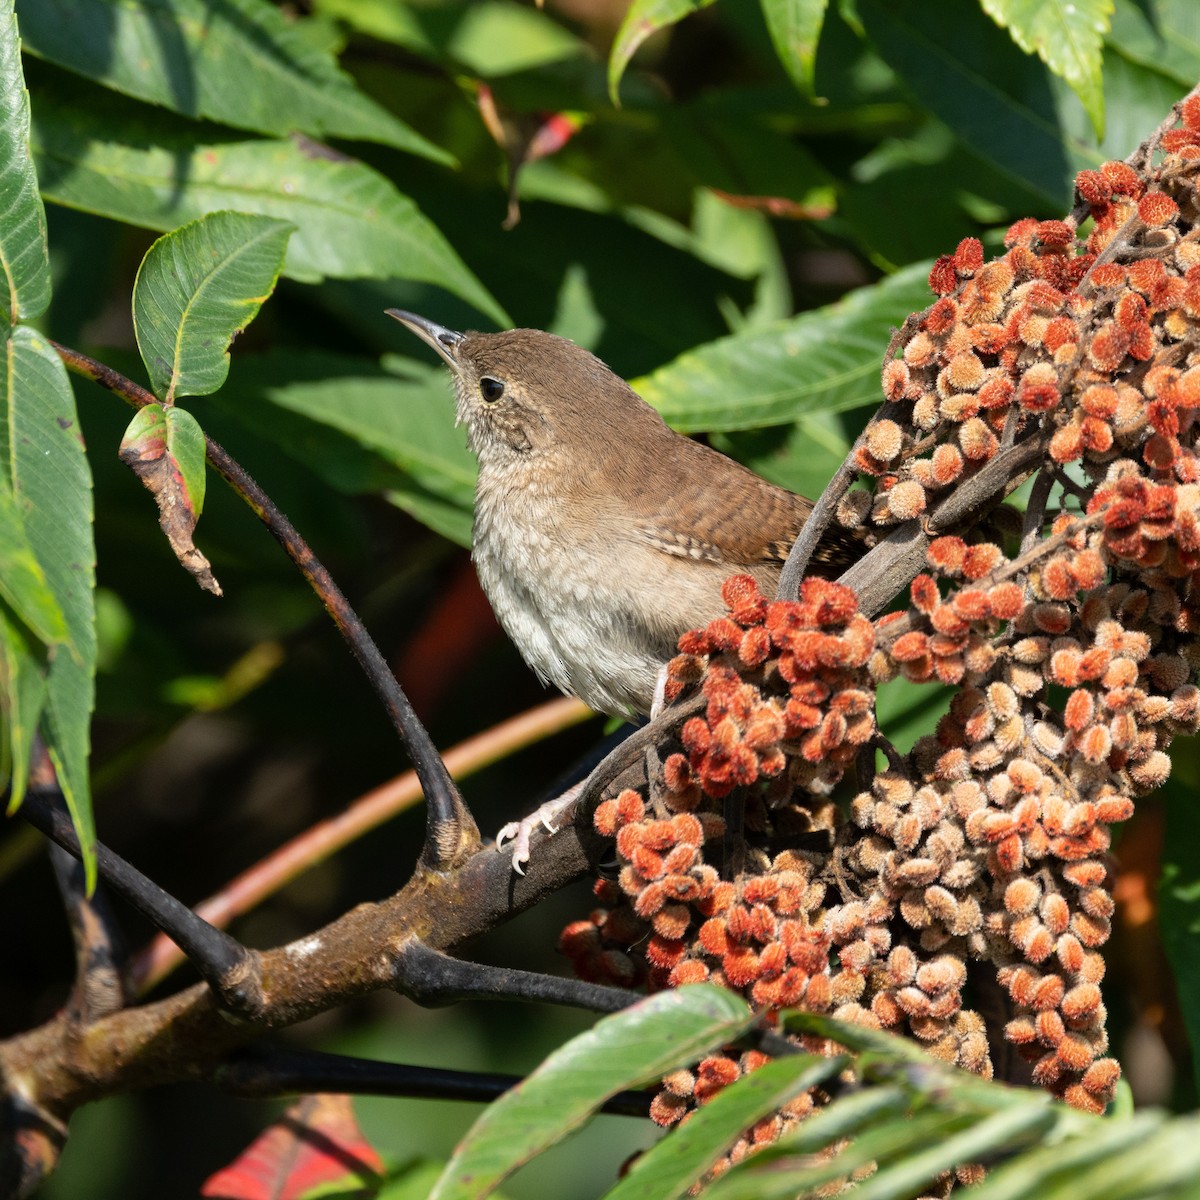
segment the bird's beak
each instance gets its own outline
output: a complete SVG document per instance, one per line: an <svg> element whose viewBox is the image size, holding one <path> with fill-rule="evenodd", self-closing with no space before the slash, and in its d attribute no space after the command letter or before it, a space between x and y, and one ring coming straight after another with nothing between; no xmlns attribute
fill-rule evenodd
<svg viewBox="0 0 1200 1200"><path fill-rule="evenodd" d="M432 347L449 366L453 370L458 371L461 365L456 353L464 338L464 334L446 328L416 314L403 310L391 308L384 311L403 325Z"/></svg>

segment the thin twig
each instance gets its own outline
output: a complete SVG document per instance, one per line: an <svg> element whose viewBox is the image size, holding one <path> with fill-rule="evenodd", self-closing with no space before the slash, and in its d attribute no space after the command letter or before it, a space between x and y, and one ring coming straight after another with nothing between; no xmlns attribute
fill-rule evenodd
<svg viewBox="0 0 1200 1200"><path fill-rule="evenodd" d="M480 843L478 830L435 747L379 649L339 588L303 538L258 484L214 439L206 435L207 459L264 524L304 576L336 624L390 716L421 783L429 808L422 862L427 869L443 869L475 850ZM119 395L135 408L158 402L150 392L99 361L73 349L51 342L69 370Z"/></svg>
<svg viewBox="0 0 1200 1200"><path fill-rule="evenodd" d="M886 736L877 731L869 744L873 748L881 751L887 759L891 770L903 772L905 768L905 761L903 756Z"/></svg>
<svg viewBox="0 0 1200 1200"><path fill-rule="evenodd" d="M789 553L781 573L777 591L778 599L795 600L798 596L800 583L806 573L810 559L824 532L834 517L837 506L856 478L858 469L855 463L857 442L821 494Z"/></svg>
<svg viewBox="0 0 1200 1200"><path fill-rule="evenodd" d="M1045 524L1047 504L1052 490L1056 482L1056 471L1052 468L1043 467L1037 476L1031 490L1024 518L1020 551L1025 552L1032 548L1041 536Z"/></svg>
<svg viewBox="0 0 1200 1200"><path fill-rule="evenodd" d="M1054 471L1055 481L1067 492L1086 504L1092 498L1093 490L1083 486L1069 476L1065 470L1059 468Z"/></svg>
<svg viewBox="0 0 1200 1200"><path fill-rule="evenodd" d="M261 1099L300 1094L329 1093L448 1100L489 1103L522 1082L524 1077L490 1072L462 1071L416 1065L376 1061L296 1047L272 1045L240 1052L215 1072L214 1083L228 1093L245 1098ZM609 1114L647 1118L652 1095L651 1091L621 1091L612 1096L596 1111ZM626 1000L632 1004L637 995L625 993Z"/></svg>
<svg viewBox="0 0 1200 1200"><path fill-rule="evenodd" d="M439 1006L469 998L518 1000L568 1006L606 1013L620 1011L633 1003L638 997L626 989L543 973L460 960L414 939L406 942L396 955L394 986L397 991L424 1006Z"/></svg>

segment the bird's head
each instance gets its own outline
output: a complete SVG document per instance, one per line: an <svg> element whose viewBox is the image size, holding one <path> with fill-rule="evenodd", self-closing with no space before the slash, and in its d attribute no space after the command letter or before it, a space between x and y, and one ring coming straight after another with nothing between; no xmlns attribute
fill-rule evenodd
<svg viewBox="0 0 1200 1200"><path fill-rule="evenodd" d="M626 384L595 356L567 339L540 330L516 329L497 333L452 331L410 312L390 308L386 312L431 346L449 366L455 388L457 421L466 425L471 448L482 463L507 457L560 451L594 453L596 439L619 438L628 425L659 417Z"/></svg>

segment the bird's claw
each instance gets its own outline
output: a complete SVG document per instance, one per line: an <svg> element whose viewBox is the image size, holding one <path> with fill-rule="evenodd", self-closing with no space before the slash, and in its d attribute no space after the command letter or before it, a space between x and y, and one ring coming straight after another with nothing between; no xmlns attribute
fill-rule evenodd
<svg viewBox="0 0 1200 1200"><path fill-rule="evenodd" d="M496 836L496 850L503 852L507 841L512 840L514 843L512 851L512 867L519 875L524 875L523 864L530 859L530 837L534 826L529 817L521 821L509 822L499 830Z"/></svg>
<svg viewBox="0 0 1200 1200"><path fill-rule="evenodd" d="M531 854L530 840L539 822L550 836L554 834L561 828L560 820L569 813L575 802L579 791L577 786L560 797L543 804L533 813L521 820L507 823L496 835L496 850L503 851L507 842L512 841L512 867L519 874L524 875L523 864L529 861Z"/></svg>

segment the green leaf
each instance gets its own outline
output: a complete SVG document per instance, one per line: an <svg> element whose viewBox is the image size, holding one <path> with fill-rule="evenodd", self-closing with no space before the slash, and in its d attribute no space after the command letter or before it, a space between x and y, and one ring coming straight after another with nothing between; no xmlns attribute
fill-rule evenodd
<svg viewBox="0 0 1200 1200"><path fill-rule="evenodd" d="M436 57L436 48L423 29L417 11L409 7L397 5L394 0L315 0L314 9L317 14L343 22L352 29L382 41L388 41L405 47L419 54Z"/></svg>
<svg viewBox="0 0 1200 1200"><path fill-rule="evenodd" d="M46 645L67 641L67 632L62 613L30 544L25 528L21 509L18 505L4 466L0 464L0 594L24 624Z"/></svg>
<svg viewBox="0 0 1200 1200"><path fill-rule="evenodd" d="M505 326L512 322L415 203L370 167L313 145L290 140L245 140L198 128L166 114L95 89L78 89L76 103L63 102L61 87L38 98L34 116L33 147L46 199L152 229L171 229L214 210L231 208L294 223L283 274L310 283L328 276L419 279L446 288Z"/></svg>
<svg viewBox="0 0 1200 1200"><path fill-rule="evenodd" d="M812 96L815 58L828 0L761 0L763 13L777 54L796 85L805 95Z"/></svg>
<svg viewBox="0 0 1200 1200"><path fill-rule="evenodd" d="M276 284L293 224L242 212L213 212L158 239L147 252L136 277L133 294L133 313L136 338L155 392L170 406L178 395L208 395L224 384L230 365L229 346L234 336L248 325Z"/></svg>
<svg viewBox="0 0 1200 1200"><path fill-rule="evenodd" d="M360 360L330 355L302 355L278 353L247 358L239 367L236 398L230 397L232 405L260 410L264 404L340 432L407 473L424 488L469 512L472 507L477 466L461 431L455 428L453 394L444 368L406 365L402 375L369 367ZM324 453L320 430L305 454L316 457Z"/></svg>
<svg viewBox="0 0 1200 1200"><path fill-rule="evenodd" d="M714 111L700 104L670 110L660 117L664 133L677 155L703 184L727 194L726 202L761 203L769 212L773 206L794 219L825 219L836 209L836 191L833 178L811 153L796 143L795 139L764 121L748 120L746 114Z"/></svg>
<svg viewBox="0 0 1200 1200"><path fill-rule="evenodd" d="M611 214L589 212L555 203L540 202L523 205L524 218L516 228L499 238L480 217L476 208L446 203L436 209L452 242L471 262L485 263L507 309L520 313L522 325L545 329L553 323L564 276L576 263L586 271L588 286L605 323L593 351L626 377L646 371L682 350L729 331L713 299L727 293L743 304L751 295L750 287L697 259L691 248L679 249ZM393 291L376 310L399 304L415 311L428 311L428 302L416 294L403 304ZM395 339L406 336L392 321Z"/></svg>
<svg viewBox="0 0 1200 1200"><path fill-rule="evenodd" d="M1103 160L1093 140L1085 140L1065 127L1051 74L1041 61L1025 54L973 3L931 5L922 0L858 0L857 11L877 52L892 67L921 103L948 124L966 145L1016 178L1035 188L1053 210L1067 210L1072 200L1074 175L1084 167L1097 167Z"/></svg>
<svg viewBox="0 0 1200 1200"><path fill-rule="evenodd" d="M544 12L502 0L487 0L466 6L446 48L447 54L483 78L490 79L531 69L585 53L585 44Z"/></svg>
<svg viewBox="0 0 1200 1200"><path fill-rule="evenodd" d="M835 1076L849 1065L849 1058L802 1054L779 1057L729 1086L698 1110L685 1122L639 1157L623 1180L606 1194L605 1200L676 1200L702 1179L717 1159L724 1155L743 1132L764 1117L769 1116L800 1093Z"/></svg>
<svg viewBox="0 0 1200 1200"><path fill-rule="evenodd" d="M363 93L332 57L313 46L272 3L256 0L134 0L22 0L21 9L22 34L27 50L114 90L195 118L204 118L241 129L278 135L298 130L318 137L335 136L380 142L443 163L453 163L453 157L424 138Z"/></svg>
<svg viewBox="0 0 1200 1200"><path fill-rule="evenodd" d="M876 719L881 732L902 755L909 753L918 738L929 732L933 728L937 718L947 712L955 690L934 681L917 684L901 676L881 686L877 691L876 706Z"/></svg>
<svg viewBox="0 0 1200 1200"><path fill-rule="evenodd" d="M1039 1191L1037 1200L1070 1200L1082 1196L1103 1200L1139 1200L1151 1197L1155 1200L1173 1196L1193 1198L1197 1195L1197 1174L1200 1170L1200 1123L1195 1114L1164 1122L1158 1113L1147 1113L1141 1125L1143 1137L1123 1154L1111 1157L1102 1153L1080 1167L1071 1182L1071 1191L1060 1185L1051 1195ZM1106 1139L1101 1135L1099 1140L1103 1152Z"/></svg>
<svg viewBox="0 0 1200 1200"><path fill-rule="evenodd" d="M754 1155L726 1173L706 1194L714 1200L791 1200L798 1195L811 1196L819 1189L846 1179L855 1171L871 1164L880 1166L922 1145L939 1145L968 1124L967 1118L957 1114L934 1110L914 1114L890 1115L863 1128L849 1144L832 1159L823 1157L815 1162L806 1155L770 1159ZM916 1188L901 1194L906 1198L920 1193ZM830 1186L831 1194L841 1189Z"/></svg>
<svg viewBox="0 0 1200 1200"><path fill-rule="evenodd" d="M791 1160L801 1155L814 1154L839 1141L855 1136L859 1130L886 1123L894 1118L907 1119L912 1107L912 1097L901 1088L893 1085L875 1085L849 1094L819 1109L801 1123L776 1141L760 1148L753 1159L764 1167L773 1159ZM735 1190L744 1191L747 1183L739 1177L739 1168L730 1173ZM722 1185L717 1184L717 1195Z"/></svg>
<svg viewBox="0 0 1200 1200"><path fill-rule="evenodd" d="M633 0L628 9L617 32L610 52L608 68L608 86L610 97L614 105L618 105L620 80L629 62L640 45L649 37L661 29L676 23L685 17L706 7L715 0Z"/></svg>
<svg viewBox="0 0 1200 1200"><path fill-rule="evenodd" d="M51 289L45 216L29 146L30 130L29 99L22 74L17 23L11 0L0 0L0 194L3 198L3 218L0 222L0 323L7 325L42 314L49 302Z"/></svg>
<svg viewBox="0 0 1200 1200"><path fill-rule="evenodd" d="M46 692L46 664L44 648L32 640L24 624L13 617L5 604L0 601L0 788L7 782L10 791L8 809L10 815L21 805L27 786L34 739L44 707Z"/></svg>
<svg viewBox="0 0 1200 1200"><path fill-rule="evenodd" d="M1200 77L1200 12L1192 0L1156 0L1149 4L1137 3L1133 0L1116 0L1108 44L1116 54L1157 72L1169 74L1180 87L1190 89Z"/></svg>
<svg viewBox="0 0 1200 1200"><path fill-rule="evenodd" d="M835 304L802 314L791 321L721 339L688 352L633 385L674 427L684 432L747 429L780 424L807 413L835 412L882 401L879 383L883 352L893 327L898 327L909 313L926 307L933 300L928 287L928 264L917 264L871 286L858 289Z"/></svg>
<svg viewBox="0 0 1200 1200"><path fill-rule="evenodd" d="M206 447L204 433L196 419L189 411L172 407L166 411L167 435L167 450L180 476L181 489L189 508L197 517L202 513L206 487Z"/></svg>
<svg viewBox="0 0 1200 1200"><path fill-rule="evenodd" d="M93 707L96 646L94 623L94 562L91 477L79 429L74 399L62 361L45 339L26 326L15 327L3 344L6 389L0 395L0 439L7 438L0 457L10 465L14 498L22 510L26 535L60 609L66 628L66 643L55 648L49 664L42 731L81 844L90 887L95 879L94 836L88 773L90 715Z"/></svg>
<svg viewBox="0 0 1200 1200"><path fill-rule="evenodd" d="M444 538L470 550L473 540L473 515L471 510L462 508L426 493L414 486L405 486L388 489L384 493L384 498Z"/></svg>
<svg viewBox="0 0 1200 1200"><path fill-rule="evenodd" d="M120 458L134 457L141 461L165 456L170 473L178 478L173 502L183 506L193 519L201 514L205 490L205 445L204 434L195 418L185 410L172 406L167 408L160 404L151 404L141 408L131 421L122 440Z"/></svg>
<svg viewBox="0 0 1200 1200"><path fill-rule="evenodd" d="M417 1160L389 1170L386 1178L375 1200L426 1200L443 1168L443 1164L428 1160Z"/></svg>
<svg viewBox="0 0 1200 1200"><path fill-rule="evenodd" d="M1044 1200L1054 1197L1074 1197L1080 1194L1075 1188L1080 1172L1099 1160L1131 1151L1142 1144L1155 1125L1161 1123L1161 1114L1143 1113L1135 1114L1126 1122L1105 1121L1102 1137L1075 1137L1068 1141L1057 1140L1027 1152L1016 1159L990 1169L987 1178L971 1192L974 1200L1013 1200L1017 1197L1029 1197Z"/></svg>
<svg viewBox="0 0 1200 1200"><path fill-rule="evenodd" d="M1102 159L1123 159L1159 124L1172 105L1177 102L1191 85L1182 87L1172 75L1157 66L1145 66L1122 56L1110 46L1105 51L1103 70L1106 100L1105 136L1097 151ZM1076 104L1062 106L1064 128L1080 142L1092 134L1087 118Z"/></svg>
<svg viewBox="0 0 1200 1200"><path fill-rule="evenodd" d="M1078 96L1089 116L1098 139L1104 135L1104 101L1101 67L1103 42L1111 21L1114 0L981 0L983 10L999 25L1008 31L1018 46L1028 54L1036 53L1053 73L1064 79Z"/></svg>
<svg viewBox="0 0 1200 1200"><path fill-rule="evenodd" d="M890 1165L881 1165L872 1177L857 1183L855 1200L895 1200L913 1195L930 1183L941 1173L961 1165L969 1165L1003 1153L1012 1153L1025 1146L1032 1144L1055 1123L1055 1114L1046 1106L1014 1106L996 1112L944 1138L931 1139L931 1143L915 1151L916 1140L908 1142L907 1152Z"/></svg>
<svg viewBox="0 0 1200 1200"><path fill-rule="evenodd" d="M460 1200L487 1195L504 1177L579 1126L608 1097L621 1090L646 1084L741 1035L754 1020L744 1002L730 991L710 985L697 985L659 993L603 1020L552 1054L534 1073L490 1106L457 1148L430 1200Z"/></svg>

